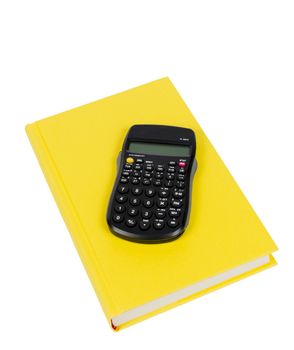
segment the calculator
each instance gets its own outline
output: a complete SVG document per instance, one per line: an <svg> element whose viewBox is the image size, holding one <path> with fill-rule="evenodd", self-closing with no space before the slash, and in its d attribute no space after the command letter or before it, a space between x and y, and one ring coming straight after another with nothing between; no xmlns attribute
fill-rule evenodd
<svg viewBox="0 0 294 350"><path fill-rule="evenodd" d="M190 129L181 127L160 125L132 125L127 134L122 149L117 158L117 172L107 211L107 222L112 233L121 238L140 243L159 243L174 240L184 232L188 224L191 207L191 198L192 184L197 165L195 157L196 149L196 138L194 132Z"/></svg>

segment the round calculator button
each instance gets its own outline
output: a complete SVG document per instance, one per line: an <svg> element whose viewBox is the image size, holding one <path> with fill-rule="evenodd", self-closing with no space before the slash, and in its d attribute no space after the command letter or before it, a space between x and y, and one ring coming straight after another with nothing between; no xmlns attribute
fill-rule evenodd
<svg viewBox="0 0 294 350"><path fill-rule="evenodd" d="M126 221L126 225L130 227L134 227L136 224L137 223L135 219L131 218L128 218Z"/></svg>
<svg viewBox="0 0 294 350"><path fill-rule="evenodd" d="M163 173L158 172L154 174L156 175L154 177L157 179L162 179L163 177Z"/></svg>
<svg viewBox="0 0 294 350"><path fill-rule="evenodd" d="M150 221L148 220L143 220L145 221L140 221L139 226L141 230L146 230L150 228Z"/></svg>
<svg viewBox="0 0 294 350"><path fill-rule="evenodd" d="M169 191L167 190L159 190L159 192L158 192L160 197L161 197L165 198L169 196Z"/></svg>
<svg viewBox="0 0 294 350"><path fill-rule="evenodd" d="M153 182L154 186L158 186L157 187L162 185L162 181L160 180L156 180Z"/></svg>
<svg viewBox="0 0 294 350"><path fill-rule="evenodd" d="M126 177L130 175L130 172L126 170L122 172L122 176L125 176Z"/></svg>
<svg viewBox="0 0 294 350"><path fill-rule="evenodd" d="M170 161L169 164L171 166L175 166L176 164L176 162L174 161Z"/></svg>
<svg viewBox="0 0 294 350"><path fill-rule="evenodd" d="M124 177L123 176L120 180L120 183L126 184L128 181L128 179Z"/></svg>
<svg viewBox="0 0 294 350"><path fill-rule="evenodd" d="M174 190L173 193L173 197L177 199L180 199L184 197L184 191L180 189L176 190Z"/></svg>
<svg viewBox="0 0 294 350"><path fill-rule="evenodd" d="M156 218L161 219L165 217L166 215L165 209L158 210L157 208L157 211L155 213Z"/></svg>
<svg viewBox="0 0 294 350"><path fill-rule="evenodd" d="M128 210L128 214L131 216L136 216L138 213L138 209L134 208L129 208Z"/></svg>
<svg viewBox="0 0 294 350"><path fill-rule="evenodd" d="M157 229L158 230L163 228L164 226L164 222L162 221L154 221L153 225L155 229Z"/></svg>
<svg viewBox="0 0 294 350"><path fill-rule="evenodd" d="M174 182L170 180L166 180L168 181L165 181L165 186L168 187L172 187L174 183Z"/></svg>
<svg viewBox="0 0 294 350"><path fill-rule="evenodd" d="M167 172L170 173L174 173L175 172L175 168L171 167L169 168L168 168Z"/></svg>
<svg viewBox="0 0 294 350"><path fill-rule="evenodd" d="M120 187L119 185L117 191L122 194L129 192L128 191L128 187L124 185L120 185Z"/></svg>
<svg viewBox="0 0 294 350"><path fill-rule="evenodd" d="M142 164L144 161L142 158L137 158L136 161L136 163L138 163Z"/></svg>
<svg viewBox="0 0 294 350"><path fill-rule="evenodd" d="M123 205L119 204L117 205L115 205L114 209L117 213L121 213L125 211L125 207Z"/></svg>
<svg viewBox="0 0 294 350"><path fill-rule="evenodd" d="M142 218L147 219L151 217L152 216L152 212L149 210L143 210L141 214Z"/></svg>
<svg viewBox="0 0 294 350"><path fill-rule="evenodd" d="M159 199L157 202L157 206L160 208L165 208L167 205L167 201L166 201Z"/></svg>
<svg viewBox="0 0 294 350"><path fill-rule="evenodd" d="M127 163L133 163L134 162L134 158L130 157L129 156L126 160Z"/></svg>
<svg viewBox="0 0 294 350"><path fill-rule="evenodd" d="M170 210L169 213L170 217L175 218L175 217L179 217L180 215L180 211L172 210Z"/></svg>
<svg viewBox="0 0 294 350"><path fill-rule="evenodd" d="M119 214L115 214L113 217L113 221L117 223L119 223L123 221L123 215Z"/></svg>
<svg viewBox="0 0 294 350"><path fill-rule="evenodd" d="M166 177L167 180L174 180L175 176L174 174L167 174Z"/></svg>
<svg viewBox="0 0 294 350"><path fill-rule="evenodd" d="M173 219L168 220L167 224L168 224L169 227L174 228L178 226L178 220L177 220L173 218Z"/></svg>
<svg viewBox="0 0 294 350"><path fill-rule="evenodd" d="M132 176L135 177L140 177L140 172L135 170L132 172Z"/></svg>
<svg viewBox="0 0 294 350"><path fill-rule="evenodd" d="M142 184L146 186L150 185L151 183L151 181L150 180L145 178L144 180L143 178Z"/></svg>
<svg viewBox="0 0 294 350"><path fill-rule="evenodd" d="M184 168L180 168L178 171L179 174L185 174L185 169Z"/></svg>
<svg viewBox="0 0 294 350"><path fill-rule="evenodd" d="M171 206L175 208L180 208L182 205L182 200L172 200Z"/></svg>
<svg viewBox="0 0 294 350"><path fill-rule="evenodd" d="M127 201L127 196L123 195L117 195L116 197L116 201L120 203L123 203Z"/></svg>
<svg viewBox="0 0 294 350"><path fill-rule="evenodd" d="M160 165L157 165L156 170L156 171L161 172L165 171L164 170L164 166Z"/></svg>
<svg viewBox="0 0 294 350"><path fill-rule="evenodd" d="M144 178L151 178L152 176L153 175L149 172L145 172L143 175Z"/></svg>
<svg viewBox="0 0 294 350"><path fill-rule="evenodd" d="M148 171L152 171L154 168L154 166L150 164L146 164L145 166L145 170Z"/></svg>
<svg viewBox="0 0 294 350"><path fill-rule="evenodd" d="M178 174L177 178L179 181L183 181L185 179L185 175L181 174Z"/></svg>
<svg viewBox="0 0 294 350"><path fill-rule="evenodd" d="M132 168L132 164L127 163L124 165L124 169L130 170Z"/></svg>
<svg viewBox="0 0 294 350"><path fill-rule="evenodd" d="M140 195L142 193L142 189L139 187L135 187L132 189L132 193L135 195Z"/></svg>
<svg viewBox="0 0 294 350"><path fill-rule="evenodd" d="M140 180L137 178L132 178L131 183L136 185L140 183Z"/></svg>
<svg viewBox="0 0 294 350"><path fill-rule="evenodd" d="M178 188L182 188L181 189L185 187L185 183L182 181L177 181L176 183L176 187Z"/></svg>
<svg viewBox="0 0 294 350"><path fill-rule="evenodd" d="M140 199L136 198L131 198L130 201L131 204L135 206L139 205L140 203Z"/></svg>
<svg viewBox="0 0 294 350"><path fill-rule="evenodd" d="M181 162L178 163L179 167L185 167L186 166L186 162L179 161Z"/></svg>
<svg viewBox="0 0 294 350"><path fill-rule="evenodd" d="M143 205L147 208L149 208L153 206L153 200L151 199L147 199L143 201Z"/></svg>
<svg viewBox="0 0 294 350"><path fill-rule="evenodd" d="M133 169L137 170L141 170L142 169L142 165L140 164L135 164L133 168Z"/></svg>
<svg viewBox="0 0 294 350"><path fill-rule="evenodd" d="M145 192L146 196L151 197L153 197L155 194L155 190L151 188L150 189L146 189Z"/></svg>

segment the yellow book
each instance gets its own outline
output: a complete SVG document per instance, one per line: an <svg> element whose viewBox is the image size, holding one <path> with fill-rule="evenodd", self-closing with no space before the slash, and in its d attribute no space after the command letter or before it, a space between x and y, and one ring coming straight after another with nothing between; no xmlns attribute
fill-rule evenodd
<svg viewBox="0 0 294 350"><path fill-rule="evenodd" d="M26 131L57 204L109 322L113 329L118 330L271 266L276 264L271 254L276 250L276 246L212 145L168 78L164 78L153 82L36 122L27 126ZM189 226L181 237L171 242L158 244L143 244L127 241L117 237L110 232L106 220L107 206L116 175L116 159L120 151L127 131L133 124L160 124L191 128L196 133L198 168L193 182L192 203Z"/></svg>

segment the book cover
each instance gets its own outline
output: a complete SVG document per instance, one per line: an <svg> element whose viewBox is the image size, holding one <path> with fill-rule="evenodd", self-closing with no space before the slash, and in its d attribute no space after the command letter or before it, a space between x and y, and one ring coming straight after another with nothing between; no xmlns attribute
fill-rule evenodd
<svg viewBox="0 0 294 350"><path fill-rule="evenodd" d="M108 320L113 329L118 330L259 271L276 264L272 254L277 247L203 131L168 78L164 78L150 83L33 123L26 127L26 131L47 181ZM114 236L109 230L106 220L107 205L116 174L116 159L128 129L135 124L163 124L190 128L196 133L198 168L193 182L192 205L189 224L184 234L173 242L152 245L129 242Z"/></svg>

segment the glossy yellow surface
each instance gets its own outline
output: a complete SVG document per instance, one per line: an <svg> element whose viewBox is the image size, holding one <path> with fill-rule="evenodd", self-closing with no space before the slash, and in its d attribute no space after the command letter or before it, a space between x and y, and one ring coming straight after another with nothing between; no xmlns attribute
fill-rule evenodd
<svg viewBox="0 0 294 350"><path fill-rule="evenodd" d="M271 254L277 247L258 218L208 139L168 78L164 78L156 81L28 125L26 130L46 178L108 319L149 301L267 254ZM197 153L198 169L194 178L192 207L190 221L186 231L179 239L168 243L151 245L134 243L123 240L110 233L106 221L106 212L109 198L116 174L116 160L126 134L131 125L144 124L162 124L186 127L193 129L197 139ZM159 312L206 293L202 292L157 311ZM148 315L120 327L127 326L151 315ZM269 267L275 263L272 257ZM230 281L209 290L223 286Z"/></svg>

